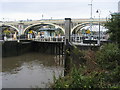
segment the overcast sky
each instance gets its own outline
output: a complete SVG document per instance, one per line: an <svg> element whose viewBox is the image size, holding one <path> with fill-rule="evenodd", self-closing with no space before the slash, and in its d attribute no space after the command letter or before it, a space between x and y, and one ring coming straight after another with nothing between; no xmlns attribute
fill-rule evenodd
<svg viewBox="0 0 120 90"><path fill-rule="evenodd" d="M25 20L27 19L38 20L42 19L42 15L43 15L43 19L50 19L52 17L54 19L74 18L90 18L90 5L87 5L91 3L91 0L0 0L0 20L3 20L3 17L5 21L8 20ZM93 17L98 18L98 14L96 12L97 9L100 9L101 11L101 12L100 16L104 18L109 17L110 12L117 12L118 10L118 1L120 0L94 0L92 1L93 7Z"/></svg>

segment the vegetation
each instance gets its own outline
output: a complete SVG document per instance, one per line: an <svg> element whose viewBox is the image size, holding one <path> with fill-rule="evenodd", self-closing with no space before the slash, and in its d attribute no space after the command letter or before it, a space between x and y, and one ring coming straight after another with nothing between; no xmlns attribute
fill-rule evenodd
<svg viewBox="0 0 120 90"><path fill-rule="evenodd" d="M118 48L118 45L114 44L106 44L98 51L90 51L92 50L84 51L80 51L79 55L83 57L78 60L84 60L86 61L82 63L79 63L79 67L73 66L70 72L67 76L63 77L61 77L57 80L56 78L52 87L55 88L120 88L120 67L119 62L120 52ZM75 52L77 55L79 50ZM115 57L117 58L112 58Z"/></svg>
<svg viewBox="0 0 120 90"><path fill-rule="evenodd" d="M113 13L115 14L111 14L111 18L109 19L105 25L105 26L108 30L108 32L110 36L110 40L112 40L114 42L118 43L120 47L120 13Z"/></svg>
<svg viewBox="0 0 120 90"><path fill-rule="evenodd" d="M10 34L14 34L16 32L14 30L10 30L8 27L4 27L2 33L2 34L8 36L6 37L10 37Z"/></svg>
<svg viewBox="0 0 120 90"><path fill-rule="evenodd" d="M120 51L117 44L112 44L114 43L110 44L105 44L102 48L102 49L98 51L96 56L97 60L97 61L102 68L108 70L112 70L116 68L116 67L120 65Z"/></svg>
<svg viewBox="0 0 120 90"><path fill-rule="evenodd" d="M54 88L120 88L120 38L119 40L120 34L120 15L118 14L112 14L112 18L108 20L106 24L105 23L106 28L110 29L108 31L108 32L110 35L110 40L114 42L113 43L105 44L102 46L101 46L99 50L95 51L90 50L82 51L76 48L74 48L70 54L71 54L71 60L79 62L79 68L77 64L74 62L71 63L75 63L71 69L71 70L68 75L64 77L60 77L59 79L55 79L54 82L55 83L51 86Z"/></svg>
<svg viewBox="0 0 120 90"><path fill-rule="evenodd" d="M5 28L4 32L3 30L3 34L9 35L11 33L9 29L8 31L8 28Z"/></svg>

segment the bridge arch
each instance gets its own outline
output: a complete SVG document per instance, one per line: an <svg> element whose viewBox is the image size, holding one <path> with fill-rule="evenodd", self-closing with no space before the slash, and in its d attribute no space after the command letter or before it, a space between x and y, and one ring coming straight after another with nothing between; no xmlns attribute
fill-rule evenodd
<svg viewBox="0 0 120 90"><path fill-rule="evenodd" d="M65 31L64 28L63 28L60 26L52 23L48 23L42 22L41 23L37 23L29 26L24 29L23 32L24 33L26 33L24 32L34 26L39 25L50 25L55 26L61 29L64 33L65 35Z"/></svg>
<svg viewBox="0 0 120 90"><path fill-rule="evenodd" d="M82 28L88 25L90 25L90 22L85 22L87 23L81 23L75 26L71 29L71 34L75 31L73 30L77 30L77 31ZM99 23L100 22L92 22L93 25L99 25ZM100 23L101 26L103 24L101 23Z"/></svg>
<svg viewBox="0 0 120 90"><path fill-rule="evenodd" d="M19 29L17 27L10 25L4 25L0 26L1 27L5 26L10 27L14 29L19 33Z"/></svg>

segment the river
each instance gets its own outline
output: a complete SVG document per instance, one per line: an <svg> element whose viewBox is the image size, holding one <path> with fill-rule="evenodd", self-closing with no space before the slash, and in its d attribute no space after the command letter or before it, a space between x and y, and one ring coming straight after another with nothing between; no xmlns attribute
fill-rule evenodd
<svg viewBox="0 0 120 90"><path fill-rule="evenodd" d="M63 65L63 58L61 55L60 57L53 55L37 53L29 53L18 56L10 57L6 57L2 59L2 88L46 88L50 86L53 82L53 76L55 76L57 78L62 75L63 75L64 70Z"/></svg>

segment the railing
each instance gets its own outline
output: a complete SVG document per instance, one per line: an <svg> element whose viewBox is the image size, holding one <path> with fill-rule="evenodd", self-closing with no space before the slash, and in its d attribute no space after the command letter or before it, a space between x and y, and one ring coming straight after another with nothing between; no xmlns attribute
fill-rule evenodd
<svg viewBox="0 0 120 90"><path fill-rule="evenodd" d="M38 37L34 38L34 42L35 41L48 42L64 42L65 38L64 36L61 36L57 37L59 36L52 37L54 36L50 36L48 37Z"/></svg>
<svg viewBox="0 0 120 90"><path fill-rule="evenodd" d="M86 36L72 35L71 38L71 40L72 42L83 43L84 40L93 40L96 41L94 40L98 41L99 37L98 35L94 35ZM108 39L106 35L101 35L100 37L100 41L106 41Z"/></svg>
<svg viewBox="0 0 120 90"><path fill-rule="evenodd" d="M83 35L85 36L75 35L71 35L70 40L72 43L81 44L99 44L100 41L107 41L107 39L108 39L106 35L101 35L100 40L99 42L99 36L97 35L88 35L90 36L86 35L87 36ZM40 37L30 38L29 39L27 38L21 40L32 40L42 42L64 42L65 40L65 36L56 36L42 37L38 36ZM8 39L3 40L5 41L9 41L20 40L22 39L18 39L8 38Z"/></svg>

